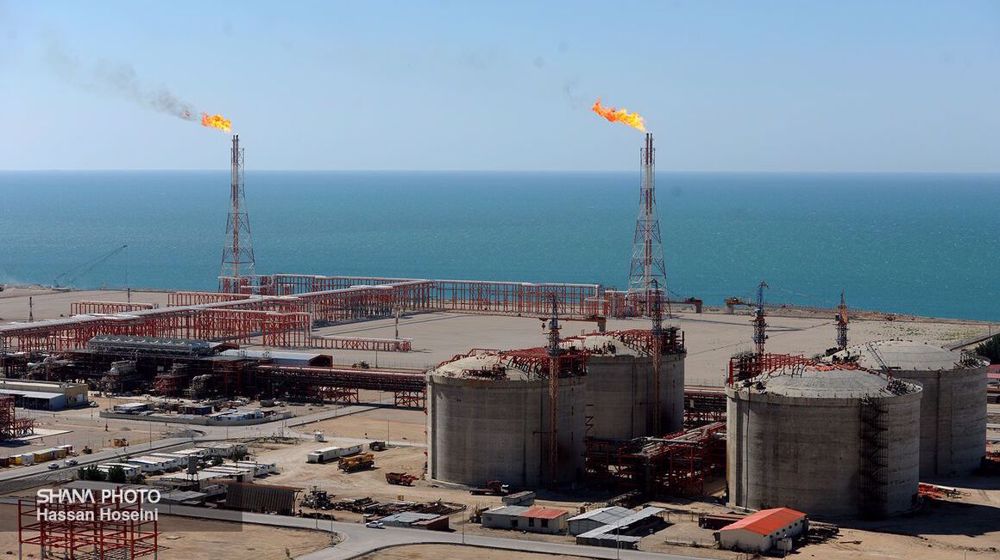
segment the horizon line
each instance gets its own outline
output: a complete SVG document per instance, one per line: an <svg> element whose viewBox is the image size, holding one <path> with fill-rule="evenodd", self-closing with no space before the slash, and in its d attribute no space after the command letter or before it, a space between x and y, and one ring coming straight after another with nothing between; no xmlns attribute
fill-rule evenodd
<svg viewBox="0 0 1000 560"><path fill-rule="evenodd" d="M352 173L539 173L570 174L637 173L640 169L540 169L360 169L299 169L261 168L245 170L249 172ZM657 173L678 174L798 174L827 175L848 174L883 175L1000 175L1000 169L975 171L969 170L721 170L672 169L656 171ZM229 172L230 168L101 168L89 169L69 168L0 169L0 173L71 172L81 173L96 172Z"/></svg>

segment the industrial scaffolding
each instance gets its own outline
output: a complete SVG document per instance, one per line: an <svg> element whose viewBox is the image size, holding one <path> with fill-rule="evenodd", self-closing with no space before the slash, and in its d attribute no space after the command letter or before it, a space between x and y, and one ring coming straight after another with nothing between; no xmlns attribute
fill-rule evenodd
<svg viewBox="0 0 1000 560"><path fill-rule="evenodd" d="M705 492L705 480L725 468L725 423L718 422L669 434L661 438L644 437L622 442L590 438L587 442L585 453L585 465L588 478L595 483L609 485L621 491L639 491L650 497L685 496L701 495Z"/></svg>
<svg viewBox="0 0 1000 560"><path fill-rule="evenodd" d="M708 424L726 421L727 397L723 390L716 388L701 387L697 388L685 388L684 395L684 428L692 428Z"/></svg>
<svg viewBox="0 0 1000 560"><path fill-rule="evenodd" d="M4 395L0 397L0 441L8 441L25 437L34 434L34 419L28 418L17 418L15 406L15 397Z"/></svg>
<svg viewBox="0 0 1000 560"><path fill-rule="evenodd" d="M25 544L40 547L41 558L65 560L132 560L149 556L155 557L160 547L158 543L159 531L157 520L130 519L143 511L141 502L85 502L40 503L38 497L31 499L18 499L18 531L19 551ZM122 516L126 519L106 519L101 513L116 517Z"/></svg>
<svg viewBox="0 0 1000 560"><path fill-rule="evenodd" d="M556 298L562 320L591 320L602 326L608 317L631 316L625 294L603 289L598 284L575 284L403 279L364 277L335 277L292 275L253 277L252 284L261 286L260 295L198 292L180 292L169 294L167 307L142 309L150 304L125 304L82 302L74 310L82 313L69 318L0 326L0 347L9 352L48 352L72 350L84 347L92 337L103 334L141 336L191 338L245 342L258 336L264 346L293 348L332 347L323 338L310 335L312 327L346 322L387 318L401 312L424 312L439 311L489 315L536 316L547 314L552 296ZM367 350L379 345L373 342Z"/></svg>
<svg viewBox="0 0 1000 560"><path fill-rule="evenodd" d="M333 368L262 365L257 368L257 383L273 394L307 395L319 399L348 404L354 404L360 401L360 390L369 390L389 392L393 394L395 406L403 407L422 408L426 405L426 381L422 371L355 369L351 368Z"/></svg>
<svg viewBox="0 0 1000 560"><path fill-rule="evenodd" d="M808 365L820 367L815 360L806 357L783 354L753 353L748 352L731 357L728 368L727 384L731 387L735 383L749 380L765 373L779 371L789 367L799 367Z"/></svg>
<svg viewBox="0 0 1000 560"><path fill-rule="evenodd" d="M140 303L136 302L132 303L120 302L94 301L80 301L71 303L70 315L91 314L109 314L126 313L144 310L155 309L158 305L150 303Z"/></svg>

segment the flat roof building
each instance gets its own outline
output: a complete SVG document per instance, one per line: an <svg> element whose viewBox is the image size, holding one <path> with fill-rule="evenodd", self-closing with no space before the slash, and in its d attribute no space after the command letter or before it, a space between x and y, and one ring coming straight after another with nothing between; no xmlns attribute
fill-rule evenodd
<svg viewBox="0 0 1000 560"><path fill-rule="evenodd" d="M54 411L87 405L89 401L89 394L87 385L82 383L71 383L39 381L16 379L0 379L0 395L6 395L14 397L16 406L32 409Z"/></svg>
<svg viewBox="0 0 1000 560"><path fill-rule="evenodd" d="M449 516L430 513L402 512L378 519L386 526L419 529L445 531L449 530Z"/></svg>
<svg viewBox="0 0 1000 560"><path fill-rule="evenodd" d="M664 509L655 507L647 507L638 511L626 510L627 514L622 516L621 508L595 516L596 519L607 518L616 518L609 522L591 530L577 535L577 544L621 548L637 548L640 539L660 529L666 524L660 516Z"/></svg>
<svg viewBox="0 0 1000 560"><path fill-rule="evenodd" d="M502 506L482 513L482 526L488 528L503 529L552 534L560 534L567 531L568 511L540 506Z"/></svg>
<svg viewBox="0 0 1000 560"><path fill-rule="evenodd" d="M570 534L575 536L615 522L634 513L634 511L627 508L614 506L591 510L569 518L568 523Z"/></svg>

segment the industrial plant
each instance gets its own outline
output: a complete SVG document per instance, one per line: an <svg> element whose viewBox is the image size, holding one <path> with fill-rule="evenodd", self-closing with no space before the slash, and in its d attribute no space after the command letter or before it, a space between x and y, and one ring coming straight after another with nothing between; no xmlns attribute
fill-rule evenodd
<svg viewBox="0 0 1000 560"><path fill-rule="evenodd" d="M646 548L650 540L726 548L749 552L788 551L835 537L839 525L930 514L934 502L962 495L952 479L999 471L1000 455L989 442L987 397L993 390L987 363L967 350L986 336L947 348L929 342L880 338L858 326L875 318L849 320L844 296L832 317L765 303L766 282L760 281L747 315L735 315L743 301L732 297L724 308L707 311L701 298L677 296L668 289L654 184L655 154L652 134L646 133L640 151L640 195L626 290L596 284L258 273L245 197L243 148L234 134L230 150L229 210L217 292L126 293L125 300L75 298L65 311L34 321L0 323L0 440L37 448L3 457L9 494L53 481L72 487L158 489L191 518L226 510L317 519L343 534L347 521L369 529L404 527L434 531L471 530L500 539L507 529L554 535L580 547ZM45 504L20 495L18 546L38 546L53 558L152 558L162 546L157 523L92 527L29 519ZM783 330L825 332L836 345L803 344L797 352L772 349L781 332L770 323L791 318L815 322ZM97 429L75 445L41 448L41 438L75 438L37 411ZM642 129L642 121L600 106L602 116ZM698 523L670 520L670 511L684 513ZM72 504L65 511L90 511L94 505Z"/></svg>

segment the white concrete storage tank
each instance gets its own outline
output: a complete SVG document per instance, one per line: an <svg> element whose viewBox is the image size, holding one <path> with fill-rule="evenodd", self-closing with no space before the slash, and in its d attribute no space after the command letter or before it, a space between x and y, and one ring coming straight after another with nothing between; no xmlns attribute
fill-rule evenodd
<svg viewBox="0 0 1000 560"><path fill-rule="evenodd" d="M644 436L659 436L680 430L683 424L684 402L684 363L686 352L683 343L683 333L677 329L664 329L664 338L661 344L661 360L659 389L660 431L654 430L655 396L651 333L647 330L615 331L604 333L594 333L566 339L560 344L565 348L573 347L587 350L590 354L587 364L586 412L591 424L589 435L597 439L626 440Z"/></svg>
<svg viewBox="0 0 1000 560"><path fill-rule="evenodd" d="M430 479L476 486L494 479L516 487L535 488L549 483L549 398L547 377L538 374L527 364L503 353L484 353L447 362L428 373L428 466ZM557 434L558 449L557 480L559 484L576 481L582 476L585 429L585 377L581 368L559 379Z"/></svg>
<svg viewBox="0 0 1000 560"><path fill-rule="evenodd" d="M890 340L852 346L827 358L826 361L855 361L862 367L877 370L886 365L895 377L915 382L922 386L920 429L920 476L925 477L963 475L971 473L979 467L986 451L987 406L986 397L988 364L982 360L924 342Z"/></svg>
<svg viewBox="0 0 1000 560"><path fill-rule="evenodd" d="M807 513L811 517L883 517L911 510L918 492L920 386L847 365L812 365L783 366L745 381L736 380L727 385L727 471L730 506L755 509L790 507Z"/></svg>

